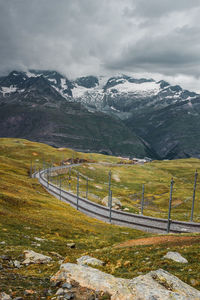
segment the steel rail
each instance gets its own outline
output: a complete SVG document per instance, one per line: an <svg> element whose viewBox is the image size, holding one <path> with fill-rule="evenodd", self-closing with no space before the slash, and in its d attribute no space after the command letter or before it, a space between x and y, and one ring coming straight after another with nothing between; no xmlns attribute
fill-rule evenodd
<svg viewBox="0 0 200 300"><path fill-rule="evenodd" d="M168 219L149 217L150 216L139 215L118 210L112 209L111 223L117 225L133 228L149 232L158 233L166 233L168 225ZM78 166L81 164L73 164L73 165L54 167L38 172L34 173L32 177L37 177L41 185L45 187L49 193L53 195L62 201L67 203L77 209L77 195L67 191L59 188L55 185L48 181L44 176L50 172L68 168L71 167ZM79 196L78 199L78 210L83 213L89 216L100 220L105 222L110 223L110 208L93 202L89 200ZM200 223L179 221L175 220L170 220L170 233L179 233L200 232Z"/></svg>

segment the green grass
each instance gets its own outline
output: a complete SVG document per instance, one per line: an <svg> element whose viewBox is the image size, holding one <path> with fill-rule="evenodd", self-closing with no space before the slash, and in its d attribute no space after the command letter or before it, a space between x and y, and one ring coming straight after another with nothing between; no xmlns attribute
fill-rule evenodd
<svg viewBox="0 0 200 300"><path fill-rule="evenodd" d="M0 176L1 180L0 197L0 241L5 241L6 245L0 245L0 255L7 254L11 256L12 260L19 259L25 249L30 249L52 256L50 252L56 252L72 262L75 262L77 258L87 251L93 252L95 249L100 248L108 247L117 242L128 239L147 235L136 230L126 229L127 235L123 234L124 229L120 227L108 225L104 223L88 217L56 199L52 196L38 183L37 179L33 179L29 178L29 171L31 158L37 159L37 165L41 167L43 159L50 164L52 160L58 165L62 159L67 159L73 156L99 160L108 160L108 157L96 154L80 154L71 150L64 150L56 149L46 145L17 139L0 139ZM49 285L49 277L55 273L58 269L58 259L54 256L55 261L52 266L31 266L17 270L10 269L5 264L5 270L1 271L1 289L6 291L18 289L18 285L22 287L20 291L28 287L34 287L42 291L45 287ZM76 243L76 249L68 249L66 244L72 241ZM46 241L37 242L34 238L37 237L42 238ZM110 159L116 162L116 157ZM0 263L6 263L0 259ZM16 273L15 277L12 272ZM38 242L41 246L37 246ZM9 287L7 283L9 279Z"/></svg>
<svg viewBox="0 0 200 300"><path fill-rule="evenodd" d="M98 162L110 162L117 163L120 159L96 154L90 154L78 153L69 149L56 149L46 145L19 139L0 139L0 178L1 182L0 191L0 242L5 241L5 244L0 244L0 255L9 255L12 260L23 260L22 254L24 250L29 249L51 256L53 260L49 265L32 265L18 269L11 268L9 263L0 258L0 262L3 266L3 270L0 270L0 290L16 296L22 296L25 289L32 289L38 291L38 297L44 296L45 291L50 285L49 279L59 268L59 259L54 252L59 254L69 262L76 262L76 259L84 254L88 254L104 260L107 264L101 269L117 276L130 278L137 276L140 272L145 273L153 269L161 267L189 283L191 278L199 281L200 267L198 263L199 245L195 243L182 248L177 243L177 247L168 245L169 250L176 250L182 253L189 260L189 264L185 266L161 260L167 249L163 246L136 246L131 248L121 249L113 248L113 245L131 239L150 236L146 233L132 229L107 224L86 216L51 196L36 180L29 177L29 171L31 158L41 168L43 159L49 163L54 162L56 166L63 160L73 157L78 157ZM114 186L125 198L127 191L117 186L126 184L129 192L134 184L139 192L132 178L137 178L137 182L150 179L151 174L156 179L155 170L161 174L169 173L169 179L175 169L179 170L179 162L156 162L142 166L111 167L112 172L119 172L120 182L116 182ZM87 165L80 168L81 172L96 180L96 184L104 186L109 168L101 165L95 165L95 170L90 170ZM185 167L185 175L189 174L196 165L196 160L188 160L184 162L180 161ZM76 249L70 249L65 245L69 242L76 242ZM96 195L96 189L92 185L90 180L90 190ZM45 241L36 241L34 237L43 238ZM105 192L98 189L99 193L103 197ZM187 174L186 165L190 168ZM84 186L82 180L80 188ZM141 173L137 176L137 170ZM196 287L200 289L198 283ZM125 179L122 178L125 173Z"/></svg>
<svg viewBox="0 0 200 300"><path fill-rule="evenodd" d="M86 186L85 176L89 178L89 199L98 203L101 204L103 198L108 195L108 174L110 169L112 173L112 187L113 197L117 197L122 202L123 208L128 208L130 212L140 213L141 208L142 184L145 184L145 198L144 215L167 218L168 210L170 183L172 176L175 182L173 191L172 212L172 219L189 221L191 212L193 192L194 178L195 170L200 168L200 160L192 158L190 159L184 159L169 161L155 161L141 165L128 165L128 164L117 166L118 165L111 166L99 163L94 165L86 164L76 168L72 173L72 188L73 192L76 192L76 174L75 170L79 171L82 176L80 178L80 192L82 196L85 196ZM193 220L199 223L200 219L199 212L200 208L199 191L199 182L197 181L196 195ZM65 189L69 189L68 180L68 173L63 178L63 186Z"/></svg>

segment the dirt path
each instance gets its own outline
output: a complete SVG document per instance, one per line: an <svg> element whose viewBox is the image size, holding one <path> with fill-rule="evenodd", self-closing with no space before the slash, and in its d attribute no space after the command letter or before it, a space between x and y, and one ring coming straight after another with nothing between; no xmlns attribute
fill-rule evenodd
<svg viewBox="0 0 200 300"><path fill-rule="evenodd" d="M177 236L163 235L165 236L160 236L145 238L138 239L126 241L126 242L116 245L115 248L119 248L130 247L140 245L154 245L159 244L182 245L189 245L195 243L200 242L200 235L196 236Z"/></svg>

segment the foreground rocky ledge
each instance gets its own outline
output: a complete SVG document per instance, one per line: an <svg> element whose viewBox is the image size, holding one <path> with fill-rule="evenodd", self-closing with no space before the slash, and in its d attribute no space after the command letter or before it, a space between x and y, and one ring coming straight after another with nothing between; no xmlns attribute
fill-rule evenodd
<svg viewBox="0 0 200 300"><path fill-rule="evenodd" d="M51 279L51 281L60 282L69 282L74 281L78 282L80 286L88 288L93 290L106 292L110 294L112 300L167 300L171 299L176 300L196 300L200 299L200 292L185 283L173 275L161 269L149 272L148 274L139 276L131 280L127 279L117 278L111 275L90 267L78 265L70 263L61 264L60 270Z"/></svg>

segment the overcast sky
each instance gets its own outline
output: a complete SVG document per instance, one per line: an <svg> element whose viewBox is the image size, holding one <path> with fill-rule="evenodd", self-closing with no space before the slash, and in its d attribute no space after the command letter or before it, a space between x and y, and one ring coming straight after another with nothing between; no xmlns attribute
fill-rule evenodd
<svg viewBox="0 0 200 300"><path fill-rule="evenodd" d="M200 92L200 0L0 0L0 73L4 74L12 69L26 69L31 68L56 70L71 78L77 77L81 75L98 74L111 74L126 73L138 77L143 76L167 80L174 84L179 84L188 89Z"/></svg>

